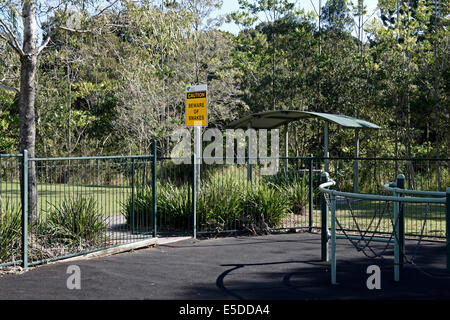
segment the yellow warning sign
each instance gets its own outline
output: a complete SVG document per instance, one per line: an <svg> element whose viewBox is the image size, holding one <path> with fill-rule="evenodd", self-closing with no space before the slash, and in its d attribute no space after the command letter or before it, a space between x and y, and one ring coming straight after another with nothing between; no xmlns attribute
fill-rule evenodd
<svg viewBox="0 0 450 320"><path fill-rule="evenodd" d="M207 126L207 96L206 85L199 85L201 86L188 87L186 91L186 126Z"/></svg>

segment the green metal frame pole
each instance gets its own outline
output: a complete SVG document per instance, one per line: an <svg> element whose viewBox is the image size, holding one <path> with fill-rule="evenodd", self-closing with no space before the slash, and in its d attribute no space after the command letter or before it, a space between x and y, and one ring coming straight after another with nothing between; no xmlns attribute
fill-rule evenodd
<svg viewBox="0 0 450 320"><path fill-rule="evenodd" d="M328 206L325 199L325 194L322 194L321 199L321 261L329 261L329 238L328 234L329 224ZM325 183L329 181L329 173L325 172L321 174L321 183Z"/></svg>
<svg viewBox="0 0 450 320"><path fill-rule="evenodd" d="M314 165L313 155L310 155L309 172L309 232L312 232L313 222L313 206L314 202L313 195L313 163Z"/></svg>
<svg viewBox="0 0 450 320"><path fill-rule="evenodd" d="M23 269L28 268L28 151L23 149L22 161L23 159L22 172L22 202L22 253Z"/></svg>
<svg viewBox="0 0 450 320"><path fill-rule="evenodd" d="M404 267L404 262L405 258L403 253L405 252L405 233L404 212L404 203L399 203L398 229L399 232L398 236L399 244L400 258L400 262L399 267L402 268ZM397 188L404 189L405 187L405 177L402 173L397 176L396 184ZM400 193L399 196L403 196Z"/></svg>
<svg viewBox="0 0 450 320"><path fill-rule="evenodd" d="M288 172L288 165L289 147L289 138L288 125L287 123L284 127L285 133L285 151L284 168L284 173L287 174Z"/></svg>
<svg viewBox="0 0 450 320"><path fill-rule="evenodd" d="M197 171L196 160L196 156L195 153L192 157L193 178L192 183L192 204L193 234L193 238L196 239L197 235L197 211L196 213L197 205Z"/></svg>
<svg viewBox="0 0 450 320"><path fill-rule="evenodd" d="M355 152L354 171L354 177L353 186L354 184L353 191L354 193L358 193L359 191L359 166L358 159L360 154L359 149L360 151L359 144L359 130L357 127L355 130Z"/></svg>
<svg viewBox="0 0 450 320"><path fill-rule="evenodd" d="M336 196L333 194L331 194L331 248L331 282L334 286L335 285L337 284L336 279Z"/></svg>
<svg viewBox="0 0 450 320"><path fill-rule="evenodd" d="M398 201L394 201L394 231L393 229L394 235L394 279L397 283L400 279L400 257L399 230L399 203ZM397 192L394 192L394 196L399 196Z"/></svg>
<svg viewBox="0 0 450 320"><path fill-rule="evenodd" d="M153 237L157 237L157 141L153 139L153 145L152 172L152 189L153 221Z"/></svg>
<svg viewBox="0 0 450 320"><path fill-rule="evenodd" d="M450 272L450 187L448 187L446 191L446 255L447 271Z"/></svg>

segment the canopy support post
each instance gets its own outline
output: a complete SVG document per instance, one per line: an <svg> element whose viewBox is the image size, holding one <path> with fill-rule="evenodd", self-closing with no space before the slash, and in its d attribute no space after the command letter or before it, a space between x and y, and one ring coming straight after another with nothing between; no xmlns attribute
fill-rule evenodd
<svg viewBox="0 0 450 320"><path fill-rule="evenodd" d="M325 157L324 164L324 170L325 172L329 172L329 158L328 160L329 154L329 140L328 125L328 121L325 121L324 130L324 159Z"/></svg>
<svg viewBox="0 0 450 320"><path fill-rule="evenodd" d="M355 151L354 170L354 179L353 184L354 188L353 189L354 193L358 193L359 187L358 188L359 174L359 166L358 159L360 154L359 151L359 128L356 128L355 131Z"/></svg>
<svg viewBox="0 0 450 320"><path fill-rule="evenodd" d="M288 129L288 125L287 123L284 127L285 131L285 154L284 167L284 171L286 175L288 172L288 165L289 147L289 138Z"/></svg>

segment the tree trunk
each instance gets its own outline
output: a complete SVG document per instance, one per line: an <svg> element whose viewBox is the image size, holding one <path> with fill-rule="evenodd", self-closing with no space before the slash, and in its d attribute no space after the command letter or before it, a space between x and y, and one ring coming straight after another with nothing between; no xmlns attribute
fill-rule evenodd
<svg viewBox="0 0 450 320"><path fill-rule="evenodd" d="M37 50L36 12L35 1L29 0L24 0L22 4L23 34L23 50L24 54L21 58L20 83L19 114L20 126L19 149L22 153L24 149L28 150L29 157L35 157L35 137L36 133L35 124L35 107L36 85L35 78L37 67L37 59L38 55ZM29 220L34 221L37 217L37 203L36 172L34 162L30 162L28 166L28 198Z"/></svg>

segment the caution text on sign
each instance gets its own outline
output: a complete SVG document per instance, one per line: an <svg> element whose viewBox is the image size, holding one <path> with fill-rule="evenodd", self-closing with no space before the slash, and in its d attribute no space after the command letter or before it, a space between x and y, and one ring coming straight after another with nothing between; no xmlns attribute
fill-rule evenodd
<svg viewBox="0 0 450 320"><path fill-rule="evenodd" d="M188 88L186 96L186 126L207 126L207 94L206 90L196 91L192 91L196 89L192 87Z"/></svg>

